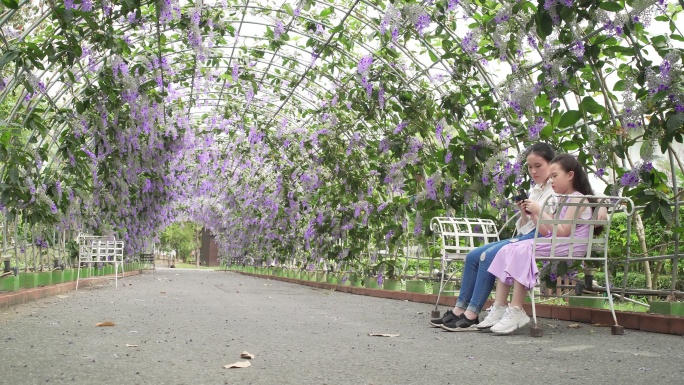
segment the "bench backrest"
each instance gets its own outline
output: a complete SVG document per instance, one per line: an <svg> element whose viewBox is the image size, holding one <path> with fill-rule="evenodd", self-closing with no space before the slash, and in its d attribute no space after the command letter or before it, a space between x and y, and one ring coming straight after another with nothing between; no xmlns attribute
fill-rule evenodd
<svg viewBox="0 0 684 385"><path fill-rule="evenodd" d="M79 246L79 261L91 263L100 262L123 261L124 241L115 241L115 237L111 236L95 236L84 234L80 234L77 238Z"/></svg>
<svg viewBox="0 0 684 385"><path fill-rule="evenodd" d="M441 242L442 258L457 259L464 259L467 253L476 248L485 244L499 241L499 233L496 225L491 219L471 218L439 217L435 217L431 219L430 227L434 235L441 238Z"/></svg>
<svg viewBox="0 0 684 385"><path fill-rule="evenodd" d="M534 244L535 258L542 260L564 260L589 259L597 261L603 261L607 259L609 245L610 227L613 215L618 212L623 212L630 217L634 211L634 204L629 198L614 196L551 195L543 203L541 212L546 212L546 207L553 206L554 215L550 218L540 218L535 233ZM558 235L558 225L571 225L571 234L565 238ZM565 207L577 207L573 216L560 219L560 215ZM588 237L576 233L579 225L588 225ZM580 217L587 207L593 211L590 219L581 219ZM600 208L605 208L608 216L604 219L598 219ZM540 227L552 227L553 229L550 234L541 234ZM602 229L599 235L593 235L597 227Z"/></svg>

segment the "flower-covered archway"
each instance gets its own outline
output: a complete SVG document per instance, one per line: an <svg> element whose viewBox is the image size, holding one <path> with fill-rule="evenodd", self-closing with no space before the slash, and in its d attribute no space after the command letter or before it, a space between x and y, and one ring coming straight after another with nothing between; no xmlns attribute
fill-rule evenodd
<svg viewBox="0 0 684 385"><path fill-rule="evenodd" d="M420 237L430 218L444 213L496 217L510 207L509 199L516 186L528 184L519 154L532 142L545 139L561 150L575 152L609 194L626 194L645 207L643 212L679 234L677 174L683 169L675 145L681 142L684 119L681 2L640 0L634 1L458 1L303 0L296 2L265 0L54 1L2 0L0 76L0 204L6 219L40 229L35 232L44 243L66 229L114 233L126 240L130 251L142 250L167 225L178 218L194 220L213 231L225 257L297 258L301 264L356 259L370 246L403 244L408 236Z"/></svg>

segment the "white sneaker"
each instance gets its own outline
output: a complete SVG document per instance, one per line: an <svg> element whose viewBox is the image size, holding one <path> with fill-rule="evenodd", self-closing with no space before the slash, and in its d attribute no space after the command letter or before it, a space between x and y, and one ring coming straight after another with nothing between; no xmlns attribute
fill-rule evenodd
<svg viewBox="0 0 684 385"><path fill-rule="evenodd" d="M518 329L527 325L530 321L530 319L527 315L524 310L516 306L510 306L506 309L505 313L498 323L491 327L491 331L496 334L510 334Z"/></svg>
<svg viewBox="0 0 684 385"><path fill-rule="evenodd" d="M485 330L490 328L499 322L499 321L503 316L508 306L500 306L494 303L489 309L487 316L477 325L477 330Z"/></svg>

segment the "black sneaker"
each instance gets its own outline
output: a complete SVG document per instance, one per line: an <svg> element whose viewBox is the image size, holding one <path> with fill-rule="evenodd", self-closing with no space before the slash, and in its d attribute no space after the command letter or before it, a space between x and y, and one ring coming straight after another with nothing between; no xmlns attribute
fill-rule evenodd
<svg viewBox="0 0 684 385"><path fill-rule="evenodd" d="M440 327L445 323L454 321L459 319L462 315L461 316L457 316L451 311L453 310L447 310L441 318L432 319L428 322L434 327Z"/></svg>
<svg viewBox="0 0 684 385"><path fill-rule="evenodd" d="M448 331L453 331L457 332L464 331L477 331L478 319L472 320L469 319L463 315L457 319L450 322L443 323L440 327Z"/></svg>

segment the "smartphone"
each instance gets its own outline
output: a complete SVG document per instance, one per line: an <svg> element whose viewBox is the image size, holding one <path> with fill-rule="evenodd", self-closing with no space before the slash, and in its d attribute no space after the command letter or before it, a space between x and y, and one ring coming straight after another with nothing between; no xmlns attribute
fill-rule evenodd
<svg viewBox="0 0 684 385"><path fill-rule="evenodd" d="M528 199L528 198L527 194L525 190L521 188L522 189L518 189L518 195L517 195L513 197L513 201L516 202Z"/></svg>

